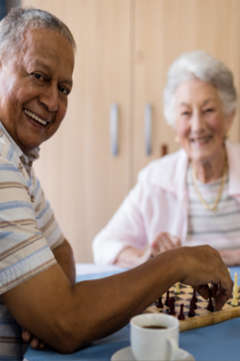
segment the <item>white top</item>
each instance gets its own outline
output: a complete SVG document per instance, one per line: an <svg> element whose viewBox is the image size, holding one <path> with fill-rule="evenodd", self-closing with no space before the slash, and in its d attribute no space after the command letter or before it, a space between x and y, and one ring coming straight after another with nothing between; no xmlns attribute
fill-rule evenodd
<svg viewBox="0 0 240 361"><path fill-rule="evenodd" d="M99 264L113 264L120 251L126 247L130 246L149 251L153 242L161 232L167 232L181 239L183 245L189 246L194 245L200 245L207 241L200 238L189 239L188 235L189 223L188 210L190 205L187 184L187 173L189 162L186 152L182 149L180 151L170 154L152 162L140 172L137 184L129 193L120 207L109 222L96 236L93 243L94 261ZM240 201L240 145L227 142L226 145L228 160L229 172L229 180L226 190L229 196L238 206ZM240 248L240 230L237 231L239 237L235 238L229 238L222 227L219 234L212 234L211 240L206 243L219 250ZM230 214L228 220L231 221Z"/></svg>

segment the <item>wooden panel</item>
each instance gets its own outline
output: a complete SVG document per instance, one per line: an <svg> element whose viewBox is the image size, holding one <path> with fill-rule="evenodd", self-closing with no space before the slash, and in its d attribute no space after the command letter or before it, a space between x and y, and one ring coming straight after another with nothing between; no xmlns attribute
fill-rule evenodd
<svg viewBox="0 0 240 361"><path fill-rule="evenodd" d="M175 132L164 122L162 110L162 93L165 83L167 70L172 61L183 52L198 49L202 49L223 60L234 71L237 87L239 82L240 72L240 44L238 39L240 32L240 24L239 20L240 0L58 0L23 0L23 5L32 5L53 12L67 23L74 33L78 46L74 79L74 89L70 98L69 111L58 134L43 147L41 157L36 168L61 224L73 246L78 261L91 261L91 240L98 230L106 223L128 191L130 185L135 183L137 172L151 160L160 156L165 143L169 145L169 151L175 151L178 145L174 142ZM109 126L109 117L110 105L116 101L120 106L120 156L114 158L110 153ZM144 110L146 104L153 104L153 154L149 157L145 155L144 132ZM235 120L231 135L232 140L239 141L239 115Z"/></svg>
<svg viewBox="0 0 240 361"><path fill-rule="evenodd" d="M74 34L77 44L76 63L74 75L74 89L70 97L69 110L60 130L52 139L42 146L41 157L36 167L37 172L56 213L60 223L68 239L72 243L77 261L91 261L91 242L94 236L110 218L128 191L130 182L130 176L129 169L131 161L130 122L130 34L130 2L126 0L38 0L23 0L23 6L32 5L52 12L66 22ZM109 122L110 105L115 102L119 104L120 114L120 153L117 157L113 157L110 151Z"/></svg>
<svg viewBox="0 0 240 361"><path fill-rule="evenodd" d="M134 48L134 105L134 127L133 134L134 156L133 178L135 181L137 172L151 160L160 156L162 144L167 143L171 151L175 151L179 146L174 142L175 132L164 121L162 110L162 94L166 79L167 70L173 60L183 52L201 49L206 51L225 62L234 72L236 85L239 86L240 70L240 44L239 40L240 28L239 16L240 10L240 0L135 0L135 25ZM145 155L144 134L144 108L147 103L153 104L153 154L149 157ZM230 137L233 141L239 141L240 132L239 127L239 116L237 116L232 129Z"/></svg>

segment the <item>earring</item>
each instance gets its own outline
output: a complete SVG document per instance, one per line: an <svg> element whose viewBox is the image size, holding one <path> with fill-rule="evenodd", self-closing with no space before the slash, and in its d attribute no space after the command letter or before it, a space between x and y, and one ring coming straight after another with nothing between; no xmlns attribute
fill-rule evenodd
<svg viewBox="0 0 240 361"><path fill-rule="evenodd" d="M223 139L224 143L228 138L229 136L229 132L228 132L224 135Z"/></svg>
<svg viewBox="0 0 240 361"><path fill-rule="evenodd" d="M180 141L178 134L175 138L175 142L177 143L181 142Z"/></svg>

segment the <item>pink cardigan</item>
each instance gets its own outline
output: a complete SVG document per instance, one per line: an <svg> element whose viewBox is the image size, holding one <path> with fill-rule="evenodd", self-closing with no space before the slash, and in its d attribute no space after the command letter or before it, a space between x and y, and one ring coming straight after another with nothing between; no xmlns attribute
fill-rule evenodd
<svg viewBox="0 0 240 361"><path fill-rule="evenodd" d="M136 185L130 192L118 210L109 222L94 239L93 246L94 262L100 264L113 264L118 254L124 247L131 246L141 249L149 248L159 233L163 232L167 232L180 238L183 245L191 245L186 240L188 225L188 195L186 185L186 177L188 162L186 152L182 149L179 151L152 162L139 173L138 181ZM229 165L229 194L235 197L240 201L240 145L227 143L227 149ZM240 238L238 245L234 244L229 244L229 240L220 239L218 237L212 246L218 249L236 247L240 247ZM201 244L201 242L195 243L194 245Z"/></svg>

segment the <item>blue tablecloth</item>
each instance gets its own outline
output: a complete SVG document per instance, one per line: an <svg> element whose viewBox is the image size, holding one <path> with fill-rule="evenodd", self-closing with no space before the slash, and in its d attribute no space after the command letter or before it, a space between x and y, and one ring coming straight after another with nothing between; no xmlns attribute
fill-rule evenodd
<svg viewBox="0 0 240 361"><path fill-rule="evenodd" d="M240 318L236 318L219 324L192 330L186 331L180 334L180 347L190 352L195 357L196 361L240 361ZM105 361L110 360L112 355L118 350L129 345L129 326L127 326L105 338L93 343L91 346L69 355L63 355L51 350L43 351L36 351L29 348L26 354L26 358L30 361L58 361L62 360L75 361ZM78 280L101 278L110 274L102 273L100 274L94 274L78 277ZM232 267L230 271L233 278L235 272L238 272L238 276L240 279L240 268Z"/></svg>

